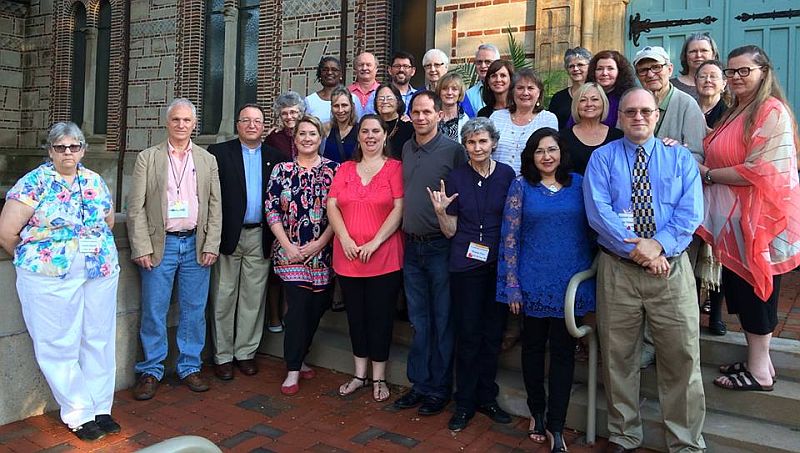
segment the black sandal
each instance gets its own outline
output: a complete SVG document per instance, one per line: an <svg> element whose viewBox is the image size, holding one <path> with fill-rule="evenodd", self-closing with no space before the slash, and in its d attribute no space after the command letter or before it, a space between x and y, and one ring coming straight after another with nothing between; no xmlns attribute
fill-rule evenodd
<svg viewBox="0 0 800 453"><path fill-rule="evenodd" d="M569 451L566 446L566 442L563 436L563 433L559 431L553 432L552 433L548 431L548 438L550 441L551 453L565 453Z"/></svg>
<svg viewBox="0 0 800 453"><path fill-rule="evenodd" d="M343 391L341 386L339 389L339 396L347 396L352 394L368 385L369 381L368 377L364 377L353 376L353 378L343 385L345 387L345 391ZM351 386L354 381L359 381L360 383L354 388ZM351 389L348 392L347 389Z"/></svg>
<svg viewBox="0 0 800 453"><path fill-rule="evenodd" d="M528 436L530 440L534 442L539 444L543 444L547 439L547 435L544 422L544 413L536 413L531 417L534 423L533 429L528 429ZM535 439L533 436L541 436L540 440Z"/></svg>
<svg viewBox="0 0 800 453"><path fill-rule="evenodd" d="M389 399L391 395L391 392L385 379L377 379L373 381L373 400L377 402L383 402ZM386 397L380 399L381 383L386 387L387 393ZM378 396L376 398L376 391L375 387L377 384L377 391Z"/></svg>

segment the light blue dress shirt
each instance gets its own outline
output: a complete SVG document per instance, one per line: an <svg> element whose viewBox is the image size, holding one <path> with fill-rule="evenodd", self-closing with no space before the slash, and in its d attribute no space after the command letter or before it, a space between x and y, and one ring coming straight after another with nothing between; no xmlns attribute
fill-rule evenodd
<svg viewBox="0 0 800 453"><path fill-rule="evenodd" d="M482 89L484 85L482 81L477 81L475 85L468 89L465 94L465 99L467 99L471 105L472 109L475 114L482 108L486 105L485 104L482 98Z"/></svg>
<svg viewBox="0 0 800 453"><path fill-rule="evenodd" d="M244 224L258 223L262 222L263 214L262 196L263 188L261 146L255 149L250 149L242 143L242 149L247 197L246 211L243 221Z"/></svg>
<svg viewBox="0 0 800 453"><path fill-rule="evenodd" d="M656 225L656 233L653 238L661 244L667 257L677 256L686 249L703 217L703 199L702 186L697 164L689 150L682 146L665 146L662 141L651 137L643 146L647 155ZM624 243L623 239L637 237L633 231L627 229L619 216L620 212L630 211L632 177L637 145L625 138L621 138L601 147L593 152L586 170L583 185L584 197L587 216L590 225L598 234L598 244L626 259L634 248L635 244Z"/></svg>

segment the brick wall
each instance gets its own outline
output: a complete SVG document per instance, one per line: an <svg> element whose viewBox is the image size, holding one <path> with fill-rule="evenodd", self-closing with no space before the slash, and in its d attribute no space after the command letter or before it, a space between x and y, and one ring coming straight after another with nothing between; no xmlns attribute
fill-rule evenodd
<svg viewBox="0 0 800 453"><path fill-rule="evenodd" d="M536 0L436 0L434 45L449 55L452 63L460 63L473 60L476 48L483 43L491 43L497 46L503 55L508 55L507 37L506 28L510 28L517 41L523 44L526 50L526 55L531 59L534 55L534 37L536 21Z"/></svg>
<svg viewBox="0 0 800 453"><path fill-rule="evenodd" d="M0 1L0 148L16 148L19 144L19 132L21 124L21 100L23 88L23 64L22 60L25 19L28 11L28 7L5 1Z"/></svg>

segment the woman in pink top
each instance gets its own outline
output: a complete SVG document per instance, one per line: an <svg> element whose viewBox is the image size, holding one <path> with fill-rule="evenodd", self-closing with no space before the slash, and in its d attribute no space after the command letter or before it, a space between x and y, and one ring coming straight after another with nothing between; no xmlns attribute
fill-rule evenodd
<svg viewBox="0 0 800 453"><path fill-rule="evenodd" d="M328 219L335 232L333 266L342 288L348 320L355 365L355 375L338 389L341 396L348 395L367 385L367 363L372 360L373 398L379 402L387 400L390 394L385 378L385 371L392 335L394 308L402 282L401 271L403 259L403 239L399 229L402 215L403 193L401 162L390 157L392 152L387 148L387 127L377 114L364 115L358 127L358 144L351 160L342 164L335 177L328 198Z"/></svg>

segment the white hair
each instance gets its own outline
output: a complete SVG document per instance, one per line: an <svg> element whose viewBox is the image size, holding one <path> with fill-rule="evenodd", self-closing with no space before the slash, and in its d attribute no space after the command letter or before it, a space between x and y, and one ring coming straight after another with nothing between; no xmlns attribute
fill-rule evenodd
<svg viewBox="0 0 800 453"><path fill-rule="evenodd" d="M434 56L438 56L445 65L449 67L449 58L446 53L436 48L434 48L427 51L424 55L422 59L422 64L423 66L429 63Z"/></svg>
<svg viewBox="0 0 800 453"><path fill-rule="evenodd" d="M194 104L189 100L185 98L175 98L167 107L165 113L165 119L168 119L171 112L176 108L180 106L188 107L191 111L194 119L197 119L197 110Z"/></svg>
<svg viewBox="0 0 800 453"><path fill-rule="evenodd" d="M488 51L493 52L495 56L494 59L496 60L500 59L501 56L498 47L493 44L489 43L485 43L483 44L482 44L477 48L475 56L477 57L479 52L482 51Z"/></svg>

